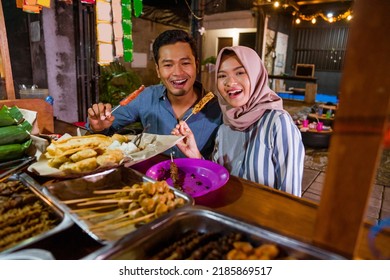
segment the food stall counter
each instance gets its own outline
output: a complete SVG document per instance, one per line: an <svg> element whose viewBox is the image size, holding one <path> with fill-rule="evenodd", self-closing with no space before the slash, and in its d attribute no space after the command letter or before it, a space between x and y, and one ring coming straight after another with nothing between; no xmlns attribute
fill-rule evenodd
<svg viewBox="0 0 390 280"><path fill-rule="evenodd" d="M231 175L226 184L220 188L203 196L195 198L195 205L204 206L223 214L263 227L281 234L313 245L313 237L317 220L318 204L306 199L298 197ZM80 259L103 246L91 238L76 224L68 229L34 245L44 249L51 251L56 259ZM354 257L358 259L376 259L369 248L368 237L372 224L365 223L362 229ZM168 158L162 155L157 155L143 162L135 164L132 168L144 174L153 165ZM387 230L377 234L375 244L384 252L390 252L390 234ZM52 179L29 174L38 182L43 185ZM73 124L67 124L67 131L72 128Z"/></svg>

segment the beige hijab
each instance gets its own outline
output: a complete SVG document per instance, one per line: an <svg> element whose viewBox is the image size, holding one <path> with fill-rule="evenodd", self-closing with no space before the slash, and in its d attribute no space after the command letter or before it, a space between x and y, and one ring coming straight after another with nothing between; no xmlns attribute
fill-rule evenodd
<svg viewBox="0 0 390 280"><path fill-rule="evenodd" d="M216 82L221 60L224 51L229 50L233 51L241 62L249 76L250 84L250 97L247 103L240 107L234 108L230 106L218 91L218 88L216 92L223 115L223 120L225 124L236 130L242 131L246 129L262 117L265 111L269 109L283 109L282 99L273 91L268 87L268 73L264 66L262 61L256 52L250 48L242 46L235 46L233 47L224 47L219 53L216 62Z"/></svg>

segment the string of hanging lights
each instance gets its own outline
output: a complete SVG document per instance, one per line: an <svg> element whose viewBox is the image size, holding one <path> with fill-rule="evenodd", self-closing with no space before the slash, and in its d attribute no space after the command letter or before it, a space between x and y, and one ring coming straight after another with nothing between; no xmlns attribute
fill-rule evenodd
<svg viewBox="0 0 390 280"><path fill-rule="evenodd" d="M298 24L303 20L304 21L309 21L313 24L317 23L317 18L321 18L325 21L329 22L330 23L336 22L342 20L348 20L348 21L352 19L352 10L348 9L347 11L343 13L336 16L331 13L323 14L325 13L319 12L318 12L312 15L305 15L298 12L293 12L293 16L297 19L295 19L295 23Z"/></svg>
<svg viewBox="0 0 390 280"><path fill-rule="evenodd" d="M275 9L284 8L284 9L291 8L293 9L292 15L294 16L296 24L300 24L303 21L309 21L313 24L317 23L317 19L319 18L330 23L336 22L342 20L348 20L348 21L352 19L352 9L350 8L343 13L336 15L332 13L326 13L326 14L321 11L309 15L301 13L299 7L294 0L279 0L275 1L271 0L258 0L254 2L254 6L259 6L272 5Z"/></svg>

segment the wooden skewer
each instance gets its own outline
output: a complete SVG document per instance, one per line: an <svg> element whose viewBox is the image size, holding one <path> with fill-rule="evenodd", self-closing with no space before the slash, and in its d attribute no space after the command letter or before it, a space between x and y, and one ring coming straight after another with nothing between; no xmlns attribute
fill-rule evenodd
<svg viewBox="0 0 390 280"><path fill-rule="evenodd" d="M173 156L174 152L172 152L170 153L171 161L172 163L173 161Z"/></svg>
<svg viewBox="0 0 390 280"><path fill-rule="evenodd" d="M69 211L73 213L78 213L88 211L98 210L102 209L115 207L115 205L102 205L104 206L99 206L86 208L78 209L73 209Z"/></svg>
<svg viewBox="0 0 390 280"><path fill-rule="evenodd" d="M106 200L102 200L90 201L86 202L77 204L77 206L83 206L97 204L109 204L121 202L132 202L135 200L131 199L104 199Z"/></svg>
<svg viewBox="0 0 390 280"><path fill-rule="evenodd" d="M196 114L200 112L203 108L210 100L214 98L214 94L211 92L209 92L196 104L192 110L191 114L184 120L185 122L194 114Z"/></svg>
<svg viewBox="0 0 390 280"><path fill-rule="evenodd" d="M130 215L140 211L144 208L141 207L136 209L135 209L129 212L127 212L121 215L111 219L103 221L99 223L95 224L90 227L92 230L92 228L96 228L101 227L114 222L124 218Z"/></svg>
<svg viewBox="0 0 390 280"><path fill-rule="evenodd" d="M111 213L117 212L121 210L117 208L118 209L110 210L112 211L107 211L99 213L92 214L83 216L80 216L80 218L86 220L102 216L109 215Z"/></svg>
<svg viewBox="0 0 390 280"><path fill-rule="evenodd" d="M147 215L146 215L139 218L134 219L130 220L127 220L123 222L113 223L115 224L109 224L105 226L102 227L104 227L111 230L116 229L123 227L140 222L149 218L153 217L155 214L156 213L152 213Z"/></svg>
<svg viewBox="0 0 390 280"><path fill-rule="evenodd" d="M141 188L135 188L131 189L119 189L103 190L99 190L92 192L95 194L107 194L111 193L126 192L139 191L144 189Z"/></svg>
<svg viewBox="0 0 390 280"><path fill-rule="evenodd" d="M71 204L83 202L94 200L101 200L103 198L111 198L116 197L112 195L108 195L106 196L102 196L90 197L77 199L67 200L60 201L66 204Z"/></svg>
<svg viewBox="0 0 390 280"><path fill-rule="evenodd" d="M184 123L185 122L195 113L191 112L192 113L188 116L186 116L188 117L184 119Z"/></svg>

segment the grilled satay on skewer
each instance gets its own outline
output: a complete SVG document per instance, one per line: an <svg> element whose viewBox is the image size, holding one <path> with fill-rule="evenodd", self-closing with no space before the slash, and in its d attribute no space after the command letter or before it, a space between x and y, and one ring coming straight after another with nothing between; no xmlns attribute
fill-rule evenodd
<svg viewBox="0 0 390 280"><path fill-rule="evenodd" d="M112 190L107 194L102 190L98 190L94 191L95 197L84 198L84 201L70 200L65 202L73 202L67 204L76 204L75 207L82 207L75 210L80 215L80 219L87 221L91 223L90 228L94 231L104 235L106 232L130 226L148 222L184 204L184 200L175 196L174 192L169 187L165 181L160 181L155 183L145 182L131 186L126 186L121 189L116 189L116 192L111 192ZM95 204L95 207L84 207L90 204ZM108 204L103 208L99 207L102 204ZM90 211L82 211L83 208ZM131 189L136 191L128 191ZM99 211L94 212L95 209Z"/></svg>
<svg viewBox="0 0 390 280"><path fill-rule="evenodd" d="M177 166L173 159L173 154L171 153L170 171L170 177L172 180L173 186L177 189L181 191L183 191L182 187L179 180L179 171Z"/></svg>
<svg viewBox="0 0 390 280"><path fill-rule="evenodd" d="M185 119L183 120L186 121L194 114L196 114L200 112L203 108L210 100L214 98L214 94L211 92L209 92L196 104L192 110L191 114Z"/></svg>

